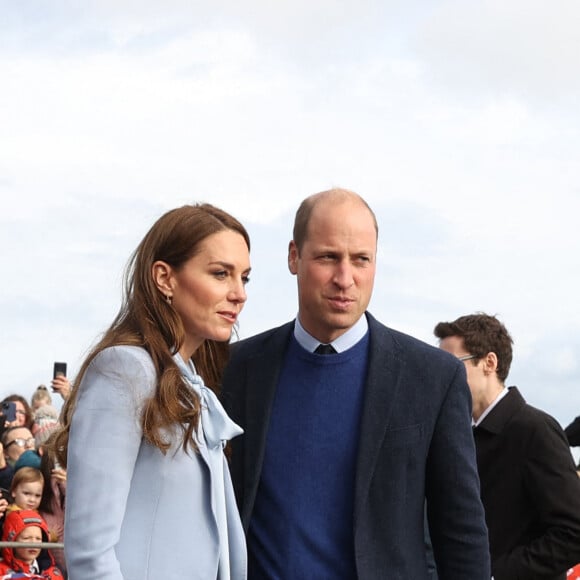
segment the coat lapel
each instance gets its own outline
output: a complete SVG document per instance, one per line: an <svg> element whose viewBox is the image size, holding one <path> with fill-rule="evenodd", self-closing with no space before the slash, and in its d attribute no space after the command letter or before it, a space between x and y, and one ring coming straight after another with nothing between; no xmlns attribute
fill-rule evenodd
<svg viewBox="0 0 580 580"><path fill-rule="evenodd" d="M479 426L475 428L475 433L486 431L495 435L500 434L513 417L521 408L525 406L526 402L516 386L508 387L508 393L497 405L483 420Z"/></svg>
<svg viewBox="0 0 580 580"><path fill-rule="evenodd" d="M245 522L249 522L258 488L264 455L270 415L274 399L279 375L284 359L294 322L286 324L275 331L268 339L262 351L248 360L246 383L247 391L245 415L246 419L245 434L244 481L244 503L242 507L242 518Z"/></svg>
<svg viewBox="0 0 580 580"><path fill-rule="evenodd" d="M370 485L384 437L388 427L393 404L402 383L402 363L398 353L397 345L388 329L376 321L371 315L367 313L370 334L369 359L358 449L357 468L355 484L355 526L359 514L368 494Z"/></svg>

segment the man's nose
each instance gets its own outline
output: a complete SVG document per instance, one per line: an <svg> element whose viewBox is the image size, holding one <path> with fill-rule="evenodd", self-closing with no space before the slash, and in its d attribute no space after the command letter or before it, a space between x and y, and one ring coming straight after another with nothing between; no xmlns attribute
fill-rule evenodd
<svg viewBox="0 0 580 580"><path fill-rule="evenodd" d="M337 264L334 274L333 281L337 286L344 289L348 288L353 285L354 281L353 272L353 266L348 260L344 260Z"/></svg>

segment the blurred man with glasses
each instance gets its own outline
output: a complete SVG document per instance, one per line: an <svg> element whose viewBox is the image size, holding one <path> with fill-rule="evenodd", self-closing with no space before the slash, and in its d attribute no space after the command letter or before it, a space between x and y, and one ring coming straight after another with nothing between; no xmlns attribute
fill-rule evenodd
<svg viewBox="0 0 580 580"><path fill-rule="evenodd" d="M434 329L435 336L440 339L440 347L464 362L472 398L472 416L482 497L489 533L493 580L536 579L565 580L567 569L580 561L580 483L564 432L556 420L547 414L527 404L517 387L505 385L512 360L512 339L504 325L494 316L480 313L461 317L452 322L440 322Z"/></svg>
<svg viewBox="0 0 580 580"><path fill-rule="evenodd" d="M34 450L35 446L35 440L30 430L25 427L9 427L4 432L1 439L0 450L0 487L7 489L9 488L14 472L14 465L23 453L28 450Z"/></svg>

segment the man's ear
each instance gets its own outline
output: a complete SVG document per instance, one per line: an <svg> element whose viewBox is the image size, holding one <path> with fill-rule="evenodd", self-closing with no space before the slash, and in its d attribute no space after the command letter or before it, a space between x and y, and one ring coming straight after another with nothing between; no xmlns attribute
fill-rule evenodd
<svg viewBox="0 0 580 580"><path fill-rule="evenodd" d="M488 374L497 371L498 365L498 359L496 353L490 351L483 359L483 368L485 373Z"/></svg>
<svg viewBox="0 0 580 580"><path fill-rule="evenodd" d="M158 260L152 266L152 275L154 283L162 294L166 297L172 297L173 293L173 272L171 267L165 262Z"/></svg>
<svg viewBox="0 0 580 580"><path fill-rule="evenodd" d="M288 257L288 267L291 274L296 275L297 273L298 249L294 241L293 240L289 242Z"/></svg>

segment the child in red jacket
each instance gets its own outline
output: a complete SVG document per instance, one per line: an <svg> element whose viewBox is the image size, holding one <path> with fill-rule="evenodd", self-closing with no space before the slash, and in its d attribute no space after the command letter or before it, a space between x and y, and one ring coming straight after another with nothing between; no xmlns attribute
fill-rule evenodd
<svg viewBox="0 0 580 580"><path fill-rule="evenodd" d="M18 548L3 548L0 564L0 578L4 579L17 578L24 578L48 580L62 580L62 573L55 565L53 556L48 549L40 548ZM36 511L28 510L16 510L6 515L2 537L2 541L13 542L17 541L31 543L48 542L48 528L41 516Z"/></svg>

